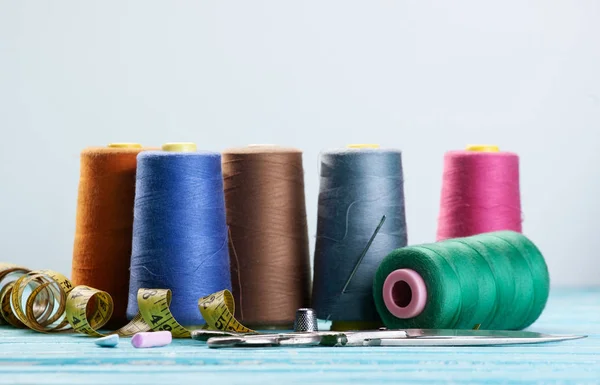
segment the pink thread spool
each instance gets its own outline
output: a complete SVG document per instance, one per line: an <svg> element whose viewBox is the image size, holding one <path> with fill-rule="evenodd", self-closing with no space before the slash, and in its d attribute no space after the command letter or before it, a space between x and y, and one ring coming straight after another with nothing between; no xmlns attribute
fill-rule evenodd
<svg viewBox="0 0 600 385"><path fill-rule="evenodd" d="M478 145L469 147L464 151L450 151L445 154L441 200L437 236L438 241L453 238L470 236L494 231L507 230L522 232L522 224L519 179L519 159L516 154L508 152L500 152L496 146Z"/></svg>
<svg viewBox="0 0 600 385"><path fill-rule="evenodd" d="M390 273L384 282L383 289L383 298L386 308L396 317L403 319L413 318L419 315L423 310L427 302L427 289L424 281L420 275L415 271L411 269L399 269Z"/></svg>

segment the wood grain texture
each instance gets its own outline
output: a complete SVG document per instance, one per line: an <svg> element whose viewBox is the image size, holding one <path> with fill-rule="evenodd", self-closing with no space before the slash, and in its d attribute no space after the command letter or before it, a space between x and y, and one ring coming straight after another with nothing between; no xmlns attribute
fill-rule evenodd
<svg viewBox="0 0 600 385"><path fill-rule="evenodd" d="M127 339L122 339L118 348L110 349L97 347L91 338L71 335L46 335L4 327L0 327L0 384L181 384L185 383L204 384L277 384L386 383L427 384L442 383L465 384L600 384L600 288L585 290L556 290L551 293L549 304L541 319L529 330L561 334L588 334L590 338L553 344L505 347L427 348L311 348L211 350L193 340L178 340L168 347L151 349L134 349Z"/></svg>

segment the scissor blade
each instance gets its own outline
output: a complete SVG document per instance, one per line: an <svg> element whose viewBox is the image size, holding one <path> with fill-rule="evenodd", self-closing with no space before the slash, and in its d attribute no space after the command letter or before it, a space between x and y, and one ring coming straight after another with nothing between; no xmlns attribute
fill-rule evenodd
<svg viewBox="0 0 600 385"><path fill-rule="evenodd" d="M320 344L323 346L364 346L364 341L372 339L386 339L407 338L408 336L405 330L373 330L371 331L360 331L338 332L317 332L321 336L321 340Z"/></svg>
<svg viewBox="0 0 600 385"><path fill-rule="evenodd" d="M276 335L272 336L259 336L255 338L249 339L244 336L238 337L213 337L208 339L207 344L208 348L220 348L243 347L264 347L279 346L279 340Z"/></svg>
<svg viewBox="0 0 600 385"><path fill-rule="evenodd" d="M559 337L562 340L583 338L587 336L567 335L551 335L528 331L487 330L470 330L448 329L406 329L407 338L457 338L499 338L522 339L531 339L554 340ZM386 338L383 335L380 339Z"/></svg>
<svg viewBox="0 0 600 385"><path fill-rule="evenodd" d="M195 330L191 332L192 339L205 342L209 339L215 337L239 337L244 335L244 334L233 332L220 331L200 329L199 330Z"/></svg>
<svg viewBox="0 0 600 385"><path fill-rule="evenodd" d="M398 339L371 339L365 341L365 346L486 346L505 345L528 344L536 344L554 342L577 339L586 337L587 336L565 335L547 335L536 333L538 336L512 336L514 337L503 336L432 336Z"/></svg>
<svg viewBox="0 0 600 385"><path fill-rule="evenodd" d="M321 340L320 334L314 333L283 333L281 334L252 334L230 337L213 337L208 339L207 344L209 348L245 347L264 347L287 346L314 346L319 344Z"/></svg>

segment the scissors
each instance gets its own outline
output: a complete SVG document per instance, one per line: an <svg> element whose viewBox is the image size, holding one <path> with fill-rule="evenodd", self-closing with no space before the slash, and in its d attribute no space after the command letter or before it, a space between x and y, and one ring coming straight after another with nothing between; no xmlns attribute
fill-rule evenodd
<svg viewBox="0 0 600 385"><path fill-rule="evenodd" d="M206 342L209 348L254 347L268 347L289 346L300 347L323 346L335 347L372 346L484 346L544 343L586 338L582 335L552 335L526 331L461 330L445 329L409 329L401 330L379 329L380 330L343 332L327 331L279 333L250 333L244 334L231 332L198 330L192 332L192 338Z"/></svg>

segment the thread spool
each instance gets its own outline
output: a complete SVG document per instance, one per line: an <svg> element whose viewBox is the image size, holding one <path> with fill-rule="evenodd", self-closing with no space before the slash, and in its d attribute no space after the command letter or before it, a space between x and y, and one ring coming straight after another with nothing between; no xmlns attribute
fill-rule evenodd
<svg viewBox="0 0 600 385"><path fill-rule="evenodd" d="M488 145L471 145L464 151L450 151L445 154L440 210L438 222L437 240L469 236L493 231L510 230L518 232L522 232L522 226L519 177L519 159L516 154L508 152L500 152L498 146Z"/></svg>
<svg viewBox="0 0 600 385"><path fill-rule="evenodd" d="M114 301L114 312L108 327L122 326L126 320L126 312L129 284L129 270L133 221L133 210L135 190L136 156L145 149L137 143L113 143L104 148L86 148L81 153L80 175L76 217L76 225L72 264L72 280L75 285L87 285L110 293Z"/></svg>
<svg viewBox="0 0 600 385"><path fill-rule="evenodd" d="M350 145L349 148L323 152L321 156L319 203L314 267L313 298L312 306L320 319L332 319L332 330L366 329L381 326L381 321L372 300L372 283L375 272L383 257L396 248L405 246L407 242L401 152L393 149L381 149L376 145ZM341 292L383 215L387 218L349 284L346 293Z"/></svg>
<svg viewBox="0 0 600 385"><path fill-rule="evenodd" d="M373 286L374 299L380 316L388 328L470 329L479 324L479 329L519 330L530 326L543 311L549 294L549 275L543 256L534 244L520 233L509 231L500 231L463 238L452 239L433 244L413 246L395 250L384 259L376 273Z"/></svg>
<svg viewBox="0 0 600 385"><path fill-rule="evenodd" d="M195 152L195 145L187 143L170 143L163 146L163 151L150 151L142 153L138 156L131 265L131 274L127 314L130 319L137 314L137 293L139 288L167 288L172 290L173 296L170 309L177 321L183 325L199 325L204 323L197 306L198 298L225 289L231 289L222 175L220 154L211 152Z"/></svg>
<svg viewBox="0 0 600 385"><path fill-rule="evenodd" d="M293 328L296 310L309 306L310 264L303 177L302 152L296 149L273 146L254 145L243 148L230 149L223 152L223 166L227 220L230 232L231 273L233 292L236 302L236 318L251 328Z"/></svg>

